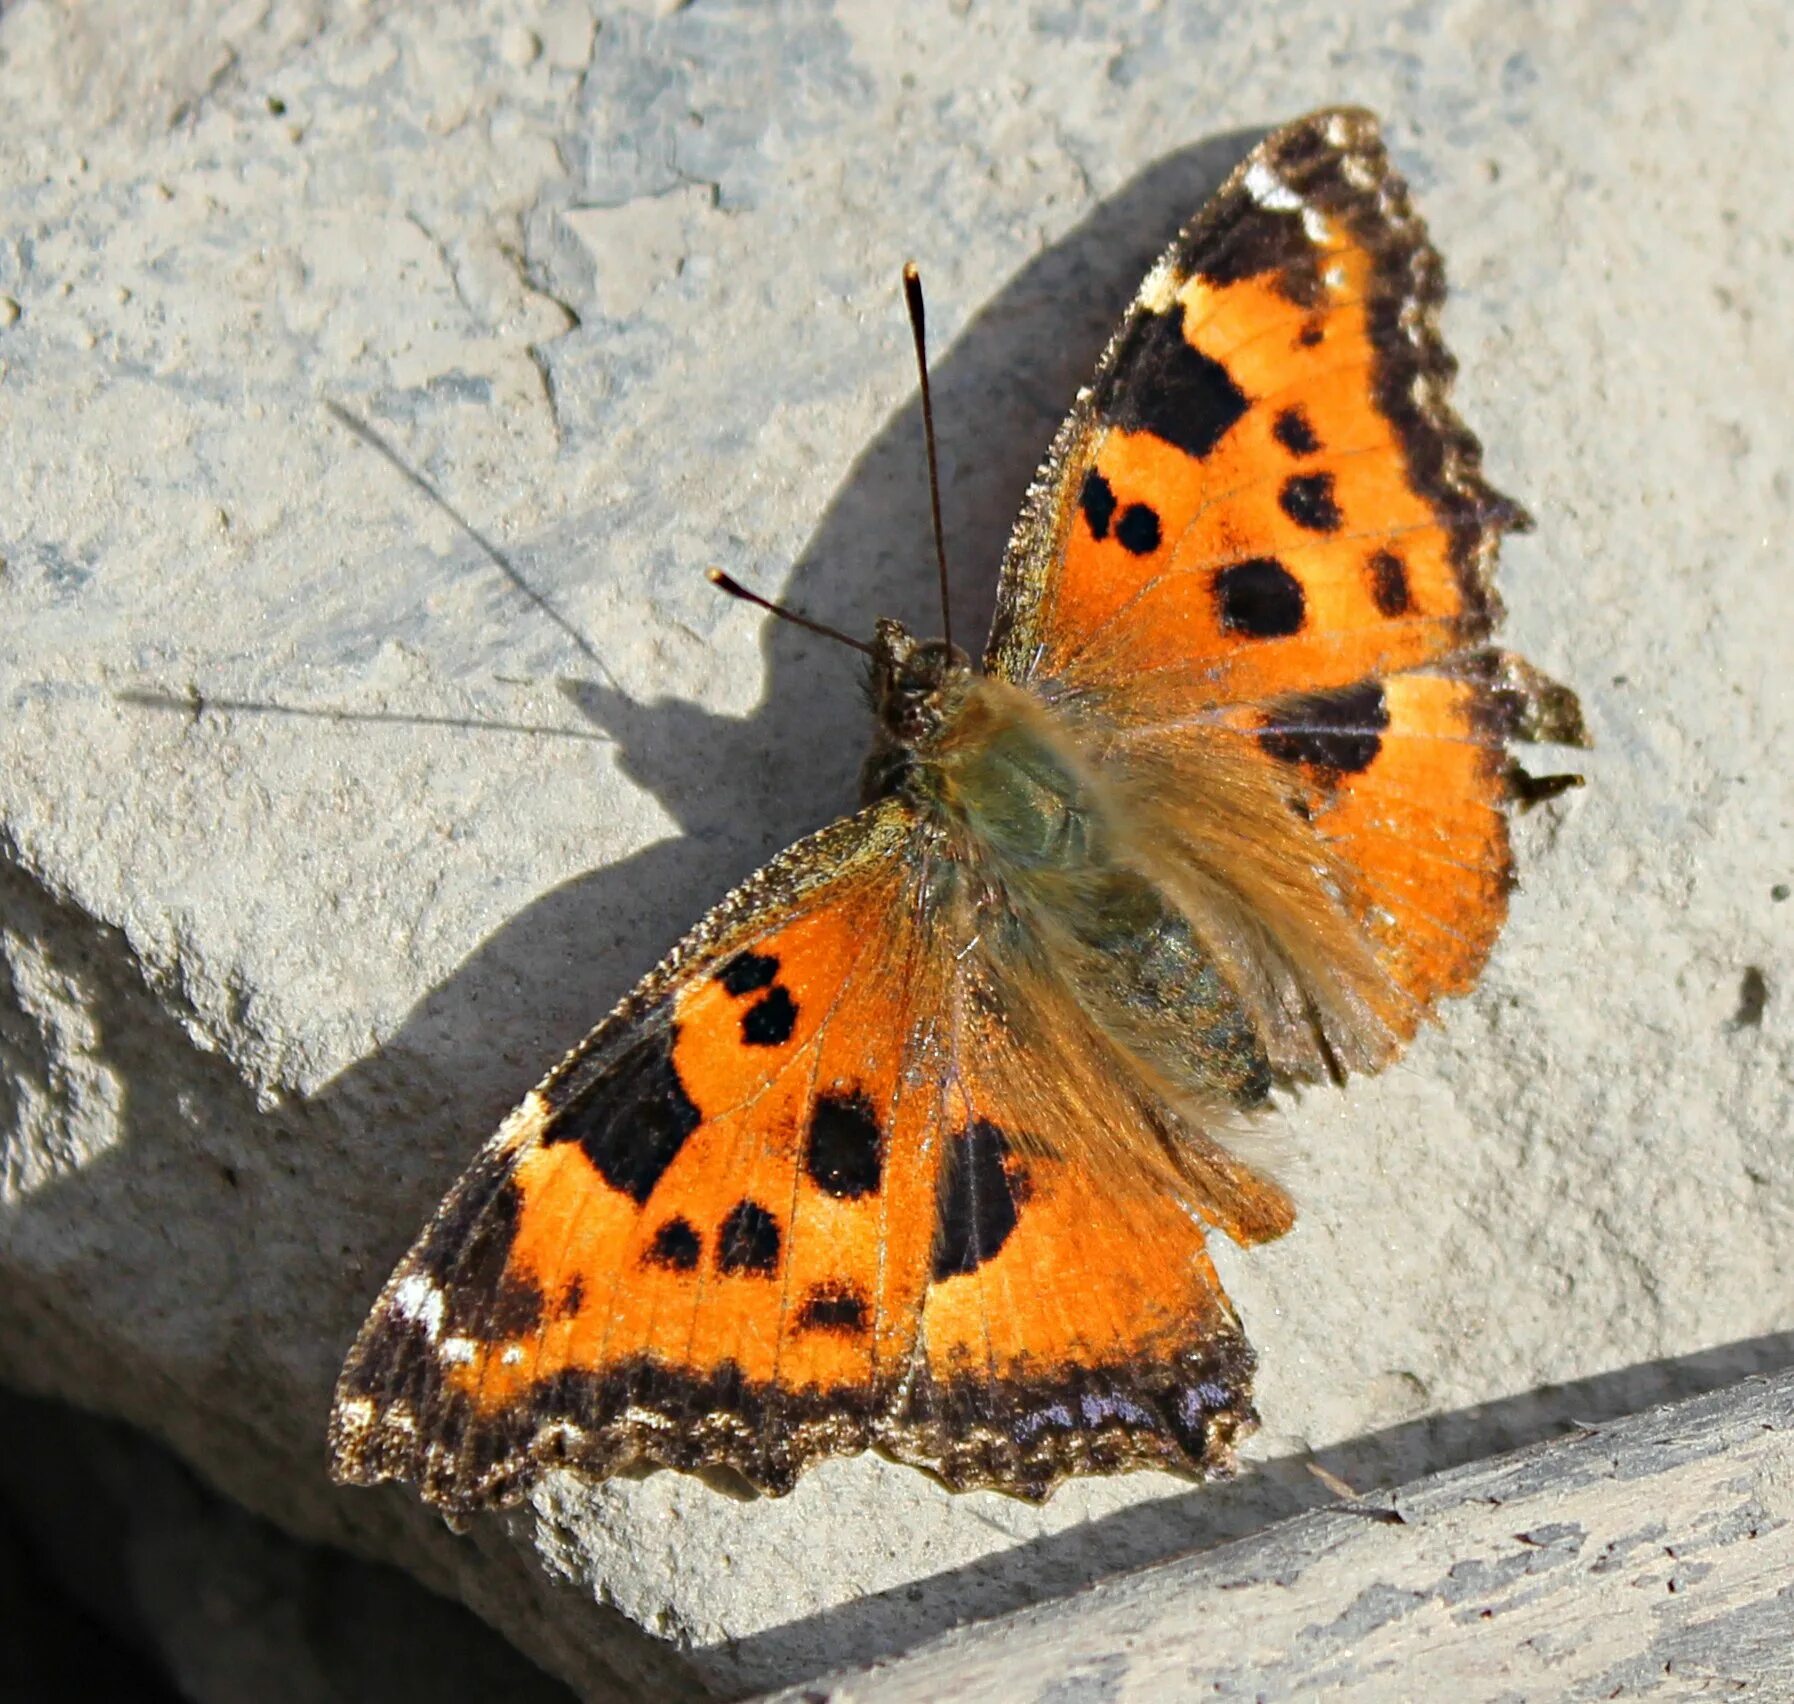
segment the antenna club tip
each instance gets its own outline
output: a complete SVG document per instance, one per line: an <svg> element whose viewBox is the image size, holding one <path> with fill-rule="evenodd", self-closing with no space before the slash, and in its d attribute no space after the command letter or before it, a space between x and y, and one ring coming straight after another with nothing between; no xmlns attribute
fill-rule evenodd
<svg viewBox="0 0 1794 1704"><path fill-rule="evenodd" d="M905 261L902 270L902 275L905 282L909 284L913 284L919 281L919 269L916 262L912 259Z"/></svg>
<svg viewBox="0 0 1794 1704"><path fill-rule="evenodd" d="M705 577L711 585L732 597L751 602L761 601L755 594L751 593L732 577L718 567L711 567L706 572Z"/></svg>

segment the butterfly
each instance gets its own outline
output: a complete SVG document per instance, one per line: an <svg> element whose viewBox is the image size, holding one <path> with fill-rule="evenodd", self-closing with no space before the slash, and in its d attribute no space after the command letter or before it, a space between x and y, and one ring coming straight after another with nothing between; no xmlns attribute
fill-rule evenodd
<svg viewBox="0 0 1794 1704"><path fill-rule="evenodd" d="M859 811L789 848L725 899L504 1120L391 1277L345 1363L331 1416L331 1469L344 1482L403 1478L453 1514L517 1500L548 1468L726 1470L780 1494L816 1459L875 1448L946 1483L1041 1498L1068 1475L1153 1467L1199 1476L1226 1472L1251 1427L1254 1356L1205 1248L1214 1232L1251 1246L1291 1227L1291 1199L1217 1139L1279 1084L1374 1071L1393 1060L1442 998L1470 988L1503 921L1512 878L1505 807L1554 794L1576 777L1528 777L1507 755L1513 740L1586 744L1576 698L1489 641L1500 612L1491 579L1499 537L1528 520L1481 477L1479 446L1447 401L1455 366L1437 331L1443 269L1367 111L1317 112L1270 133L1152 268L1032 484L1006 554L985 663L881 619L867 651L875 727Z"/></svg>

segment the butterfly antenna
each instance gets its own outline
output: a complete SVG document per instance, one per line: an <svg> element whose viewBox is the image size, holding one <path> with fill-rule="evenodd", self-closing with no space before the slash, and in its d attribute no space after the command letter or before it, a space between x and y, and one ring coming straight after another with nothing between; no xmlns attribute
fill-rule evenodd
<svg viewBox="0 0 1794 1704"><path fill-rule="evenodd" d="M902 275L905 298L912 329L919 375L934 538L938 566L944 642L951 648L951 627L948 570L943 529L936 441L926 351L924 302L919 272L913 261L905 264Z"/></svg>
<svg viewBox="0 0 1794 1704"><path fill-rule="evenodd" d="M873 646L834 628L818 622L749 590L717 567L708 571L707 577L712 584L730 596L761 608L793 624L824 637L837 641L867 655L875 654Z"/></svg>

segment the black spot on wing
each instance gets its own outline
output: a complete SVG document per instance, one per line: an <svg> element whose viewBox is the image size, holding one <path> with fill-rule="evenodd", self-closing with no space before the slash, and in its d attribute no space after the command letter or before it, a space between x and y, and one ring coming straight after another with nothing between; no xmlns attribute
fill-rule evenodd
<svg viewBox="0 0 1794 1704"><path fill-rule="evenodd" d="M741 1031L744 1044L752 1046L779 1046L789 1039L795 1027L797 1008L787 989L775 984L742 1016Z"/></svg>
<svg viewBox="0 0 1794 1704"><path fill-rule="evenodd" d="M476 1184L461 1201L470 1211L464 1214L452 1210L430 1228L418 1252L418 1266L444 1298L443 1328L448 1334L501 1338L521 1335L535 1328L543 1316L544 1296L533 1280L507 1270L523 1209L523 1196L510 1170L494 1168L490 1189L475 1191Z"/></svg>
<svg viewBox="0 0 1794 1704"><path fill-rule="evenodd" d="M555 1110L542 1138L547 1145L577 1140L593 1166L611 1187L643 1205L702 1118L687 1094L672 1059L679 1027L669 1024L651 1033Z"/></svg>
<svg viewBox="0 0 1794 1704"><path fill-rule="evenodd" d="M1099 414L1110 423L1129 431L1148 431L1195 457L1206 456L1247 410L1249 403L1224 366L1193 347L1184 336L1181 307L1166 313L1141 312L1124 331L1112 363L1099 381L1094 402Z"/></svg>
<svg viewBox="0 0 1794 1704"><path fill-rule="evenodd" d="M1277 416L1273 426L1273 433L1279 443L1293 455L1302 456L1313 454L1321 447L1320 440L1305 410L1297 406L1284 409Z"/></svg>
<svg viewBox="0 0 1794 1704"><path fill-rule="evenodd" d="M1019 1203L1026 1195L1026 1178L1002 1131L984 1119L952 1137L945 1155L932 1271L936 1280L974 1271L1001 1250L1018 1223Z"/></svg>
<svg viewBox="0 0 1794 1704"><path fill-rule="evenodd" d="M1223 629L1257 638L1287 637L1299 631L1305 618L1305 595L1301 584L1282 564L1271 558L1255 558L1221 569L1213 580L1218 619Z"/></svg>
<svg viewBox="0 0 1794 1704"><path fill-rule="evenodd" d="M744 950L732 958L716 973L715 979L731 995L740 996L766 988L776 979L780 964L776 957Z"/></svg>
<svg viewBox="0 0 1794 1704"><path fill-rule="evenodd" d="M545 1317L545 1298L540 1288L528 1278L510 1273L499 1282L483 1309L450 1307L451 1326L462 1323L461 1315L466 1314L465 1325L482 1340L514 1338L534 1333Z"/></svg>
<svg viewBox="0 0 1794 1704"><path fill-rule="evenodd" d="M1274 286L1288 302L1311 308L1324 298L1318 250L1306 232L1300 210L1276 211L1257 204L1242 186L1217 199L1177 251L1178 268L1187 275L1194 273L1213 286L1226 286L1269 274L1274 275Z"/></svg>
<svg viewBox="0 0 1794 1704"><path fill-rule="evenodd" d="M805 1166L811 1179L826 1193L838 1199L858 1199L878 1190L882 1178L883 1135L872 1105L861 1093L825 1093L818 1098L811 1118L805 1153Z"/></svg>
<svg viewBox="0 0 1794 1704"><path fill-rule="evenodd" d="M584 1297L584 1285L581 1277L576 1273L564 1286L556 1310L557 1317L568 1318L577 1314L583 1305Z"/></svg>
<svg viewBox="0 0 1794 1704"><path fill-rule="evenodd" d="M673 1217L659 1227L643 1257L650 1264L678 1271L690 1271L696 1269L701 1253L701 1239L691 1224L682 1217Z"/></svg>
<svg viewBox="0 0 1794 1704"><path fill-rule="evenodd" d="M825 1331L842 1335L858 1335L866 1331L870 1318L870 1310L864 1297L850 1286L838 1283L817 1286L808 1292L797 1315L799 1329Z"/></svg>
<svg viewBox="0 0 1794 1704"><path fill-rule="evenodd" d="M1130 505L1123 513L1115 529L1117 541L1132 554L1140 556L1148 555L1157 550L1161 541L1161 526L1158 514L1148 504L1136 503Z"/></svg>
<svg viewBox="0 0 1794 1704"><path fill-rule="evenodd" d="M766 1208L750 1200L742 1200L725 1217L719 1232L717 1262L722 1273L770 1276L777 1272L781 1243L778 1222Z"/></svg>
<svg viewBox="0 0 1794 1704"><path fill-rule="evenodd" d="M1371 680L1346 688L1284 700L1267 715L1258 738L1264 750L1279 760L1344 774L1362 773L1376 759L1389 718L1385 694L1380 683Z"/></svg>
<svg viewBox="0 0 1794 1704"><path fill-rule="evenodd" d="M1410 608L1411 596L1406 566L1402 558L1392 551L1385 549L1372 554L1366 565L1372 599L1381 614L1390 619L1405 615Z"/></svg>
<svg viewBox="0 0 1794 1704"><path fill-rule="evenodd" d="M1080 505L1093 537L1099 541L1106 537L1117 506L1112 487L1101 473L1092 468L1086 475L1080 497Z"/></svg>
<svg viewBox="0 0 1794 1704"><path fill-rule="evenodd" d="M1325 339L1324 322L1317 318L1306 321L1297 335L1296 345L1307 350L1316 347Z"/></svg>
<svg viewBox="0 0 1794 1704"><path fill-rule="evenodd" d="M1279 504L1289 519L1305 529L1319 533L1330 533L1340 530L1342 517L1336 502L1333 474L1324 472L1290 476L1284 483L1279 495Z"/></svg>

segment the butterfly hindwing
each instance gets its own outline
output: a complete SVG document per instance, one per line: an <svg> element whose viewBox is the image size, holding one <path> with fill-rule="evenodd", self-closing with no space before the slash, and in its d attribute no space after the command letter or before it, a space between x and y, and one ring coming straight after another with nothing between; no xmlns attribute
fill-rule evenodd
<svg viewBox="0 0 1794 1704"><path fill-rule="evenodd" d="M1054 978L1032 975L1009 954L973 951L956 960L942 1007L939 1224L921 1319L916 1374L879 1440L892 1456L934 1469L956 1490L982 1485L1038 1497L1069 1474L1152 1466L1201 1475L1227 1469L1234 1442L1256 1423L1248 1400L1254 1359L1205 1249L1205 1224L1217 1224L1243 1241L1280 1234L1290 1224L1289 1202L1275 1186L1233 1162L1210 1167L1207 1145L1149 1093ZM1188 1164L1169 1150L1182 1139L1193 1145Z"/></svg>

